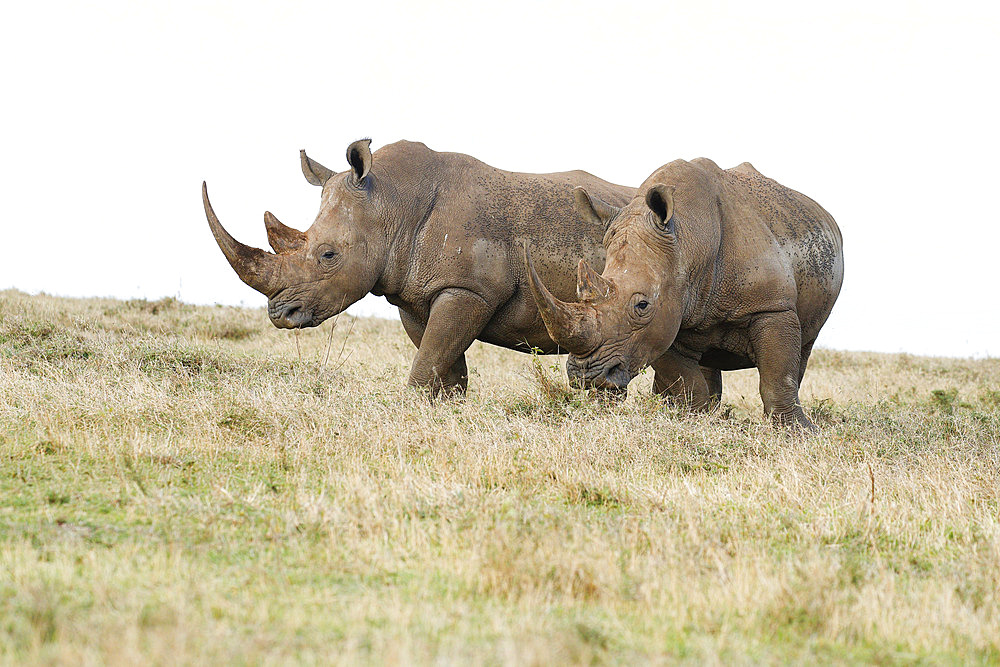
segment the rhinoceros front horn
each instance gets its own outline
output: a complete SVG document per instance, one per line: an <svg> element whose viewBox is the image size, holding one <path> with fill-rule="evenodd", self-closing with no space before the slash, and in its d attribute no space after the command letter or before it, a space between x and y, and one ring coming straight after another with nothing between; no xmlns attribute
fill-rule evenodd
<svg viewBox="0 0 1000 667"><path fill-rule="evenodd" d="M527 244L524 245L524 260L531 290L540 314L550 337L561 347L571 353L578 355L587 354L599 344L599 339L596 321L593 310L584 304L562 302L554 297L541 281L534 267Z"/></svg>
<svg viewBox="0 0 1000 667"><path fill-rule="evenodd" d="M278 280L283 260L278 256L236 241L221 224L213 210L207 194L207 184L203 182L202 191L204 208L212 233L225 256L242 281L254 289L270 297L282 288Z"/></svg>

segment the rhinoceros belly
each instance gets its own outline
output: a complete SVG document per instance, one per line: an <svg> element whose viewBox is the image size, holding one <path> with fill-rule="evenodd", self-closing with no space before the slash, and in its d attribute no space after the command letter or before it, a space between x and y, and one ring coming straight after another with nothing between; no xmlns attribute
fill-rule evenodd
<svg viewBox="0 0 1000 667"><path fill-rule="evenodd" d="M719 348L709 348L703 354L700 361L700 366L727 371L744 369L756 366L750 359L745 356L738 354Z"/></svg>

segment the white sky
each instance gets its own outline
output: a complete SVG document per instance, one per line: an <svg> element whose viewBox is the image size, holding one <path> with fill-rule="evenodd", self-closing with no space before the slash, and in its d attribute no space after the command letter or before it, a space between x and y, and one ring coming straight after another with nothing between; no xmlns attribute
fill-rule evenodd
<svg viewBox="0 0 1000 667"><path fill-rule="evenodd" d="M306 229L318 208L319 190L305 183L298 167L299 148L336 171L345 168L344 150L350 141L370 135L374 149L400 139L421 140L433 149L466 152L500 168L538 172L581 168L618 183L637 185L658 166L676 158L710 157L726 168L747 159L767 175L816 199L837 218L845 238L847 280L819 343L826 347L967 356L1000 356L1000 299L995 291L1000 236L998 208L1000 13L995 3L792 3L704 2L426 3L422 4L257 2L129 2L6 3L0 15L0 115L0 173L4 210L0 248L0 287L75 296L180 297L188 302L263 305L266 299L240 283L211 238L202 210L199 187L207 179L216 211L235 237L266 248L262 212L269 209L287 224ZM389 305L369 297L351 312L395 313Z"/></svg>

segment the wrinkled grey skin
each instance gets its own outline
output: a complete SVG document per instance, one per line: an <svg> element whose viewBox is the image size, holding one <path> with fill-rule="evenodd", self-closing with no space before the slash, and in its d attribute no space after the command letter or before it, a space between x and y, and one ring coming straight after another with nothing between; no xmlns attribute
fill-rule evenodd
<svg viewBox="0 0 1000 667"><path fill-rule="evenodd" d="M765 410L777 423L813 427L799 404L798 392L812 347L838 296L844 268L841 233L832 217L813 200L768 178L746 163L725 171L710 160L701 158L688 162L679 159L657 170L642 184L633 200L620 209L581 189L576 192L580 214L605 230L606 265L601 275L582 260L578 267L578 303L566 303L546 288L547 280L533 270L531 252L524 255L534 294L551 337L570 352L566 370L574 384L620 391L647 366L654 367L654 390L701 410L718 403L722 392L722 371L756 367L760 374L760 392Z"/></svg>
<svg viewBox="0 0 1000 667"><path fill-rule="evenodd" d="M418 349L408 383L438 392L463 392L467 386L466 350L474 339L517 350L554 353L559 350L548 334L532 298L521 256L523 241L531 240L537 269L557 295L567 298L576 290L571 271L579 256L600 267L604 265L603 230L580 217L574 206L574 187L582 186L608 202L624 206L636 190L608 183L583 171L546 174L513 173L494 168L464 154L434 152L421 143L401 141L371 153L366 139L347 147L348 171L335 173L301 153L302 171L309 182L322 187L321 211L305 233L286 227L269 213L264 214L269 241L276 255L238 243L221 226L202 187L206 214L218 244L242 280L268 296L268 312L273 324L281 328L315 327L369 293L383 296L398 309L406 332Z"/></svg>

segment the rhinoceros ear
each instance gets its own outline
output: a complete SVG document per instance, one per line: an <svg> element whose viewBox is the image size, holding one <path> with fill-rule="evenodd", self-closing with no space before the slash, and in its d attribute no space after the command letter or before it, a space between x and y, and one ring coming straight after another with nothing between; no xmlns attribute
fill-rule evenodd
<svg viewBox="0 0 1000 667"><path fill-rule="evenodd" d="M621 210L597 198L592 198L583 187L575 187L573 191L575 202L575 206L578 213L585 221L604 226L606 229L611 219Z"/></svg>
<svg viewBox="0 0 1000 667"><path fill-rule="evenodd" d="M353 142L347 149L346 156L348 161L352 169L354 176L357 181L362 181L367 175L371 167L372 161L372 155L370 149L371 139L367 138Z"/></svg>
<svg viewBox="0 0 1000 667"><path fill-rule="evenodd" d="M307 181L312 185L323 186L328 179L332 176L334 172L317 162L307 156L305 150L300 150L300 159L302 172Z"/></svg>
<svg viewBox="0 0 1000 667"><path fill-rule="evenodd" d="M674 208L674 203L673 199L674 187L668 185L658 184L651 187L647 192L645 198L645 202L657 218L660 229L669 234L674 232L673 216Z"/></svg>

